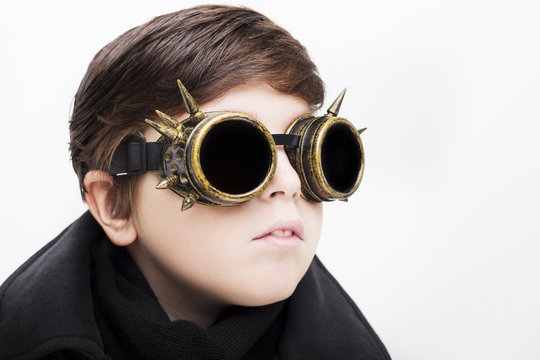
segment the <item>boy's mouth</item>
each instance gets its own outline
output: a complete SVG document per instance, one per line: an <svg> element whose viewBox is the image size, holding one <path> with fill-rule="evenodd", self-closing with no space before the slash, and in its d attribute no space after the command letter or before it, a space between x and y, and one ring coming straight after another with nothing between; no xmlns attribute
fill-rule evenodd
<svg viewBox="0 0 540 360"><path fill-rule="evenodd" d="M253 240L262 240L271 243L280 247L291 248L296 248L303 240L303 223L299 220L279 220L275 222L261 234L255 237Z"/></svg>

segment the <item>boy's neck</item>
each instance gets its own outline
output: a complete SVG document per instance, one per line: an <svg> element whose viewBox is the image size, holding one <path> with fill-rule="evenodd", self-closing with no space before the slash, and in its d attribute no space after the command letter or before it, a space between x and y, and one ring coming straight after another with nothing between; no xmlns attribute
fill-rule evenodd
<svg viewBox="0 0 540 360"><path fill-rule="evenodd" d="M206 329L210 328L214 322L228 305L186 284L181 283L178 279L173 278L172 274L164 272L162 267L158 266L144 251L139 245L138 241L134 241L131 245L127 246L127 250L144 275L164 311L171 322L177 320L185 320L190 321Z"/></svg>
<svg viewBox="0 0 540 360"><path fill-rule="evenodd" d="M192 322L200 326L206 330L210 328L217 318L220 315L224 308L218 309L205 309L201 311L198 309L189 310L184 307L185 304L169 303L165 300L161 298L156 294L156 295L161 306L168 316L170 321L181 320L187 320Z"/></svg>

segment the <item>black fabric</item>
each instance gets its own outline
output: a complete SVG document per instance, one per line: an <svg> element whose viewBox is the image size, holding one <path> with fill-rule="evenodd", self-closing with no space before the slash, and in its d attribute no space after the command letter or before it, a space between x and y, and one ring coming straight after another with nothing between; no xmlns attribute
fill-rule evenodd
<svg viewBox="0 0 540 360"><path fill-rule="evenodd" d="M145 139L140 137L131 137L118 146L112 159L109 172L112 175L135 175L144 173L147 171L156 170L160 168L162 155L162 142L152 142L146 143Z"/></svg>
<svg viewBox="0 0 540 360"><path fill-rule="evenodd" d="M105 352L115 359L158 359L162 360L183 359L208 359L223 360L246 359L270 359L276 350L282 325L278 315L283 307L284 301L266 306L252 308L232 306L219 317L208 331L189 321L179 320L170 322L167 315L161 307L145 277L124 248L114 246L105 238L96 244L92 250L92 258L95 269L95 307L96 317L103 336ZM273 325L279 332L266 332ZM246 355L251 348L251 355Z"/></svg>
<svg viewBox="0 0 540 360"><path fill-rule="evenodd" d="M85 354L90 358L97 359L103 358L101 337L94 319L90 281L90 267L89 244L94 240L102 237L102 231L88 211L82 217L72 224L57 237L42 248L10 276L0 287L0 359L37 359L56 349L72 349Z"/></svg>
<svg viewBox="0 0 540 360"><path fill-rule="evenodd" d="M36 253L0 286L0 360L63 359L182 359L181 353L190 353L186 358L253 359L390 359L386 349L356 306L316 257L291 297L284 302L256 308L229 307L207 332L191 322L181 320L169 322L144 277L127 252L110 244L88 211L56 238Z"/></svg>

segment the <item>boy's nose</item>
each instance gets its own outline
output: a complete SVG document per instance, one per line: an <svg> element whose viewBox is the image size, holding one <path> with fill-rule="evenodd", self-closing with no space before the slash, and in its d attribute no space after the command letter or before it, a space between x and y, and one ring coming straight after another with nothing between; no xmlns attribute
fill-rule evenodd
<svg viewBox="0 0 540 360"><path fill-rule="evenodd" d="M284 150L283 146L276 146L277 164L275 173L268 187L261 193L260 197L267 200L278 197L297 199L301 194L301 182L299 176L290 163L288 158Z"/></svg>

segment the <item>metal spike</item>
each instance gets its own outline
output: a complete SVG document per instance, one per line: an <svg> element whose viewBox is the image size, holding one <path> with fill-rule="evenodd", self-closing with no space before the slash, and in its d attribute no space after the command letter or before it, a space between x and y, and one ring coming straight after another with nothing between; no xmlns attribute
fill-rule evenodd
<svg viewBox="0 0 540 360"><path fill-rule="evenodd" d="M339 112L341 105L347 89L345 87L336 99L328 109L326 114L330 114L334 116L337 116Z"/></svg>
<svg viewBox="0 0 540 360"><path fill-rule="evenodd" d="M167 189L169 186L174 184L179 180L177 176L175 175L171 175L166 178L162 179L156 186L157 189Z"/></svg>
<svg viewBox="0 0 540 360"><path fill-rule="evenodd" d="M160 124L148 119L145 119L146 122L161 134L165 137L171 140L175 140L178 135L178 133L176 130L166 126Z"/></svg>
<svg viewBox="0 0 540 360"><path fill-rule="evenodd" d="M185 211L191 208L195 203L197 196L192 193L190 191L184 199L182 204L181 211Z"/></svg>
<svg viewBox="0 0 540 360"><path fill-rule="evenodd" d="M344 199L339 200L346 203L348 203L348 198L344 198Z"/></svg>
<svg viewBox="0 0 540 360"><path fill-rule="evenodd" d="M187 90L179 79L177 81L184 104L189 114L191 119L196 123L200 122L204 116L200 110L198 105L191 95Z"/></svg>
<svg viewBox="0 0 540 360"><path fill-rule="evenodd" d="M178 122L173 118L162 112L158 110L155 110L156 114L158 115L165 125L169 126L167 127L175 128L178 126Z"/></svg>
<svg viewBox="0 0 540 360"><path fill-rule="evenodd" d="M162 180L156 185L156 189L167 189L169 183L167 178L166 178Z"/></svg>
<svg viewBox="0 0 540 360"><path fill-rule="evenodd" d="M361 128L363 129L358 129L358 133L361 134L368 128Z"/></svg>

